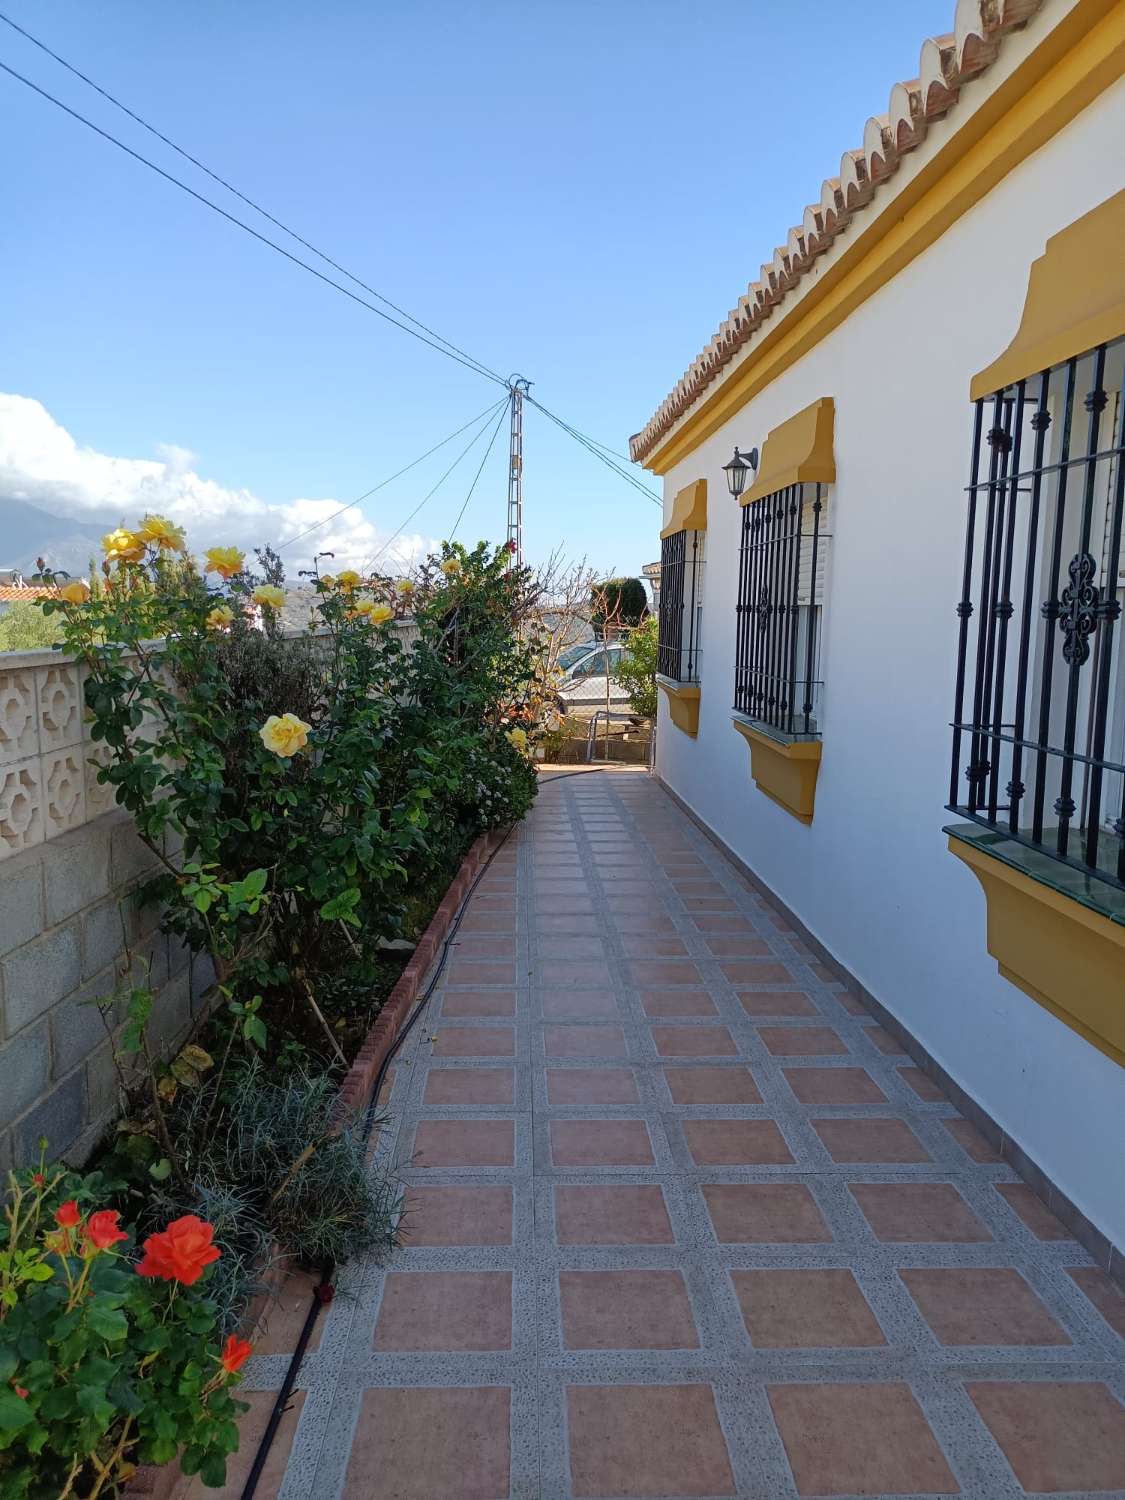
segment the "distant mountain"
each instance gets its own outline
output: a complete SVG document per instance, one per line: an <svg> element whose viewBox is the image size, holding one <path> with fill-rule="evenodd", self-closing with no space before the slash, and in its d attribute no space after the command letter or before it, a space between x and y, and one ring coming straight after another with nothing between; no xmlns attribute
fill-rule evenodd
<svg viewBox="0 0 1125 1500"><path fill-rule="evenodd" d="M42 556L50 567L77 575L86 573L91 557L100 557L100 539L109 527L104 523L85 522L56 516L25 502L0 496L0 568L17 568L26 575L34 571L37 557Z"/></svg>

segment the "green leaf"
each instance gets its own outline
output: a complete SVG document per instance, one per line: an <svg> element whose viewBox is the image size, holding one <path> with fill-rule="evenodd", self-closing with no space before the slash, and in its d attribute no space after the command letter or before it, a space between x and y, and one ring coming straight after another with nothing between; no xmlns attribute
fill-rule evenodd
<svg viewBox="0 0 1125 1500"><path fill-rule="evenodd" d="M199 1474L205 1486L215 1489L222 1489L226 1483L226 1458L218 1454L208 1454L199 1467Z"/></svg>
<svg viewBox="0 0 1125 1500"><path fill-rule="evenodd" d="M17 1368L18 1362L15 1352L9 1346L0 1346L0 1384L7 1384Z"/></svg>
<svg viewBox="0 0 1125 1500"><path fill-rule="evenodd" d="M195 894L193 903L196 910L202 914L206 914L212 905L214 899L212 893L206 889L200 889Z"/></svg>
<svg viewBox="0 0 1125 1500"><path fill-rule="evenodd" d="M171 1174L172 1168L170 1160L166 1158L162 1158L151 1165L148 1170L151 1177L157 1181L166 1181Z"/></svg>
<svg viewBox="0 0 1125 1500"><path fill-rule="evenodd" d="M0 1431L15 1431L35 1421L35 1414L28 1402L9 1389L0 1389Z"/></svg>
<svg viewBox="0 0 1125 1500"><path fill-rule="evenodd" d="M261 1049L265 1049L267 1038L267 1031L265 1025L257 1015L248 1015L243 1024L243 1030L245 1038L254 1045Z"/></svg>
<svg viewBox="0 0 1125 1500"><path fill-rule="evenodd" d="M91 1330L104 1340L112 1342L123 1340L128 1332L128 1324L125 1314L120 1309L109 1306L98 1296L86 1309L88 1324Z"/></svg>
<svg viewBox="0 0 1125 1500"><path fill-rule="evenodd" d="M264 891L268 877L268 871L260 868L252 871L240 883L245 896L258 896Z"/></svg>

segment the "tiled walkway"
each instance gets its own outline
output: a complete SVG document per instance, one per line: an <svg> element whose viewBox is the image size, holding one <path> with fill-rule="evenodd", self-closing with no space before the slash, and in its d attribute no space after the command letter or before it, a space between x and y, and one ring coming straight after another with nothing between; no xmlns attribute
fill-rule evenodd
<svg viewBox="0 0 1125 1500"><path fill-rule="evenodd" d="M815 964L739 875L646 775L597 774L545 784L532 818L502 852L475 894L442 986L397 1067L380 1151L400 1162L410 1191L406 1245L386 1268L350 1266L299 1377L297 1393L260 1494L291 1500L517 1500L617 1497L964 1495L979 1500L1035 1495L1125 1494L1125 1301L1071 1238L850 996ZM256 1358L250 1372L260 1424L287 1361L280 1353Z"/></svg>

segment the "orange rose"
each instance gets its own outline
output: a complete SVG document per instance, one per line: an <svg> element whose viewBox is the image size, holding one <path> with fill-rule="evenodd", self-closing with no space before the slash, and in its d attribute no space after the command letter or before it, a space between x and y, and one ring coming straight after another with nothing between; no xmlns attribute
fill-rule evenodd
<svg viewBox="0 0 1125 1500"><path fill-rule="evenodd" d="M252 1352L252 1344L232 1334L226 1340L221 1356L221 1364L228 1375L234 1375L241 1369Z"/></svg>
<svg viewBox="0 0 1125 1500"><path fill-rule="evenodd" d="M152 1234L144 1241L142 1261L137 1265L137 1274L191 1286L198 1281L206 1267L220 1258L221 1251L213 1243L213 1226L194 1215L186 1215L169 1224L164 1231Z"/></svg>
<svg viewBox="0 0 1125 1500"><path fill-rule="evenodd" d="M127 1234L120 1229L118 1211L102 1210L91 1215L85 1227L85 1237L99 1251L108 1249L114 1244L128 1239Z"/></svg>

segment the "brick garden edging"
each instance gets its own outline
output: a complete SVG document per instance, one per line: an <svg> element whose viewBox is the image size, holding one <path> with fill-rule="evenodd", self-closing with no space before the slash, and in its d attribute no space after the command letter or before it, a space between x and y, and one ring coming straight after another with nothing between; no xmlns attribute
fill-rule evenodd
<svg viewBox="0 0 1125 1500"><path fill-rule="evenodd" d="M472 883L506 835L494 829L478 837L465 855L459 870L430 921L411 958L364 1039L342 1083L336 1100L336 1114L339 1126L365 1103L371 1093L378 1073L419 995L426 975L436 959ZM169 1500L181 1474L178 1458L166 1465L141 1465L124 1489L124 1500Z"/></svg>
<svg viewBox="0 0 1125 1500"><path fill-rule="evenodd" d="M437 956L471 884L504 837L503 833L493 830L478 837L468 851L457 874L430 921L411 958L361 1045L339 1091L336 1107L343 1118L362 1107L372 1091L378 1073L421 991L423 980Z"/></svg>

